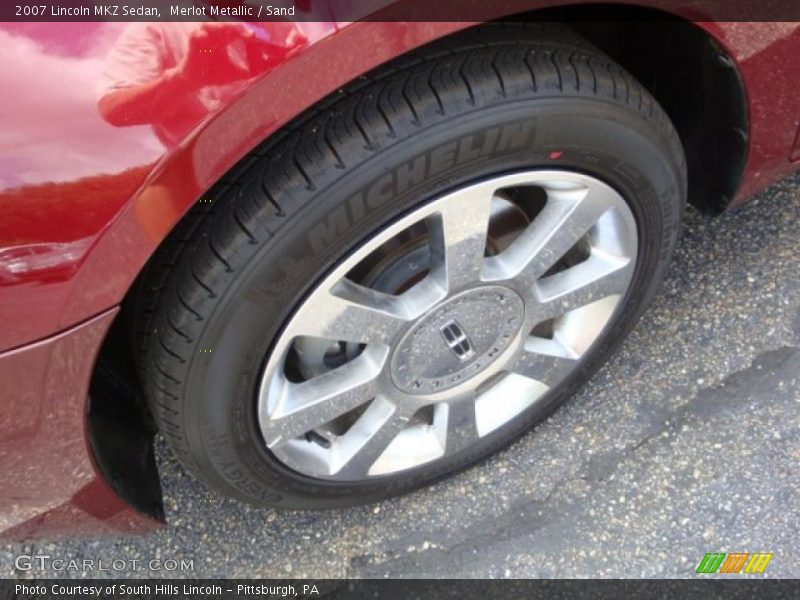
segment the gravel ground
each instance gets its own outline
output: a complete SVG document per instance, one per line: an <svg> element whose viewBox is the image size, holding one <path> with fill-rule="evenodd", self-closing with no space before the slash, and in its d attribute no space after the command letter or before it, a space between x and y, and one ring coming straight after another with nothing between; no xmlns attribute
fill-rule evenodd
<svg viewBox="0 0 800 600"><path fill-rule="evenodd" d="M158 448L169 526L145 538L69 541L0 547L0 576L48 576L55 572L14 572L13 557L24 551L68 558L138 559L193 558L195 570L171 575L247 577L690 577L706 551L774 551L766 576L800 578L800 202L800 173L765 191L753 205L714 220L690 210L673 265L660 295L617 355L574 400L536 430L485 463L425 490L376 505L327 513L279 513L249 508L206 491L178 466L162 443Z"/></svg>

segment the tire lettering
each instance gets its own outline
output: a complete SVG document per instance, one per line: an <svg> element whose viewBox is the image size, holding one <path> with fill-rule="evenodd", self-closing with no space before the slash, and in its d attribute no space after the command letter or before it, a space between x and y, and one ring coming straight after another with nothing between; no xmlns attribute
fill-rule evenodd
<svg viewBox="0 0 800 600"><path fill-rule="evenodd" d="M519 124L512 124L503 126L497 146L496 151L501 152L518 149L524 146L532 136L532 123L529 121Z"/></svg>
<svg viewBox="0 0 800 600"><path fill-rule="evenodd" d="M367 195L366 201L368 208L377 208L393 197L394 193L393 185L394 173L387 173L372 184Z"/></svg>
<svg viewBox="0 0 800 600"><path fill-rule="evenodd" d="M424 180L426 169L426 155L418 156L412 163L400 165L397 170L397 180L396 189L397 193L402 193L416 185L420 184Z"/></svg>
<svg viewBox="0 0 800 600"><path fill-rule="evenodd" d="M429 160L430 164L429 174L438 174L450 168L455 164L456 150L456 142L452 142L439 147L438 147L431 151Z"/></svg>
<svg viewBox="0 0 800 600"><path fill-rule="evenodd" d="M319 253L326 247L334 242L338 236L345 233L350 225L350 221L345 206L339 206L329 214L327 221L321 221L314 226L309 233L309 238L312 248L315 253Z"/></svg>
<svg viewBox="0 0 800 600"><path fill-rule="evenodd" d="M486 129L477 133L472 133L437 147L402 164L391 171L383 174L343 204L331 211L329 215L313 226L307 234L313 253L321 253L354 225L364 220L368 210L378 208L403 193L422 183L425 179L491 154L501 152L512 152L531 145L534 132L533 122L527 120Z"/></svg>
<svg viewBox="0 0 800 600"><path fill-rule="evenodd" d="M458 151L456 160L457 164L463 164L472 160L474 160L480 157L481 151L480 146L475 146L474 142L476 137L472 134L461 139L458 144Z"/></svg>

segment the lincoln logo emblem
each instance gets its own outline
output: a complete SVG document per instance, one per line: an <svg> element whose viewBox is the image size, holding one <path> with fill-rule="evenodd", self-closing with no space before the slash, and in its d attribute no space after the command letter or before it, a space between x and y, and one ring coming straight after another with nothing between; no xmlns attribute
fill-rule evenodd
<svg viewBox="0 0 800 600"><path fill-rule="evenodd" d="M474 356L475 352L470 339L462 327L455 319L449 321L439 329L448 347L460 361L465 361Z"/></svg>

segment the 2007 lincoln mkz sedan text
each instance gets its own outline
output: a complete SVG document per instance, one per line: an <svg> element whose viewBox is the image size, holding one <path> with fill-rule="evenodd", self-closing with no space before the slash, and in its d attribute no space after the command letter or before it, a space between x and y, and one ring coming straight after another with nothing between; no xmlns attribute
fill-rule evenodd
<svg viewBox="0 0 800 600"><path fill-rule="evenodd" d="M255 505L297 509L334 508L377 500L413 490L475 463L528 431L574 394L610 356L654 297L671 256L687 203L712 214L731 209L798 166L800 155L800 27L793 23L691 22L691 16L625 5L606 7L604 20L584 19L581 5L538 12L548 3L530 0L530 12L510 14L502 1L486 7L492 22L312 22L6 23L0 26L0 87L0 431L0 527L10 539L59 534L147 531L164 520L152 436L160 431L184 467L213 490Z"/></svg>

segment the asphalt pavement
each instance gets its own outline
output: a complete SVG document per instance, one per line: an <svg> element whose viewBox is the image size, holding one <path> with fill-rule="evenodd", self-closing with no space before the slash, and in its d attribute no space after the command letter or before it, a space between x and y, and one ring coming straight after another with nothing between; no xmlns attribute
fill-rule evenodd
<svg viewBox="0 0 800 600"><path fill-rule="evenodd" d="M143 538L89 539L0 546L0 577L64 576L65 572L14 570L14 557L26 552L70 559L137 560L193 559L192 570L177 572L140 572L136 575L204 577L691 577L707 552L774 552L765 576L800 578L800 173L763 192L755 202L732 214L712 219L690 209L685 219L683 236L661 292L620 351L569 404L507 450L461 474L413 494L374 505L332 512L282 512L253 509L207 491L178 465L162 442L157 445L169 526ZM114 575L109 572L71 576Z"/></svg>

